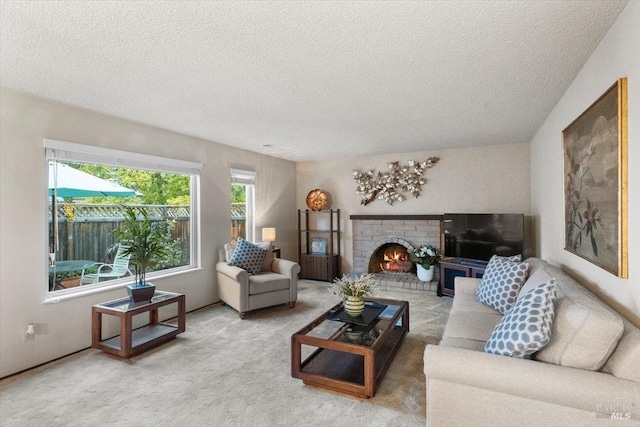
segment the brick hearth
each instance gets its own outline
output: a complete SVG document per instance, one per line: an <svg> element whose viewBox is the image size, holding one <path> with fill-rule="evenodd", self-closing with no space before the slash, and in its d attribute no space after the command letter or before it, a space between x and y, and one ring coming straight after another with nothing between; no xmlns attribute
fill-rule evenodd
<svg viewBox="0 0 640 427"><path fill-rule="evenodd" d="M387 243L398 243L409 249L423 245L432 245L437 248L441 248L441 215L397 215L389 216L381 215L371 216L351 215L353 235L353 272L359 274L368 272L369 260L377 248ZM414 273L375 273L376 280L381 290L398 291L436 291L439 273L436 268L433 282L420 282Z"/></svg>
<svg viewBox="0 0 640 427"><path fill-rule="evenodd" d="M374 276L379 290L384 291L407 292L417 291L415 292L431 291L435 292L437 290L438 274L434 275L434 280L430 282L421 282L414 273L375 273Z"/></svg>

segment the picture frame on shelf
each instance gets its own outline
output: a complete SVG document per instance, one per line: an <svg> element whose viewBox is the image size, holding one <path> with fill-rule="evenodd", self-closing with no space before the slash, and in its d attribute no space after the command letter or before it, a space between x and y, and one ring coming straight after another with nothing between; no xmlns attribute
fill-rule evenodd
<svg viewBox="0 0 640 427"><path fill-rule="evenodd" d="M311 239L311 253L314 255L326 255L327 253L327 239L323 237L315 237Z"/></svg>

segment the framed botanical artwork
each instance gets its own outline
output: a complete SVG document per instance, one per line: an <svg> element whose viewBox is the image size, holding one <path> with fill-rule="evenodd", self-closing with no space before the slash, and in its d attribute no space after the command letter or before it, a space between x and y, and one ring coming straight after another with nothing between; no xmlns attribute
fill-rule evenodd
<svg viewBox="0 0 640 427"><path fill-rule="evenodd" d="M322 237L315 237L311 239L311 253L315 255L326 255L327 251L327 239Z"/></svg>
<svg viewBox="0 0 640 427"><path fill-rule="evenodd" d="M628 278L627 221L628 184L627 177L628 158L627 151L627 79L622 77L567 127L563 131L565 238L565 249L622 278Z"/></svg>

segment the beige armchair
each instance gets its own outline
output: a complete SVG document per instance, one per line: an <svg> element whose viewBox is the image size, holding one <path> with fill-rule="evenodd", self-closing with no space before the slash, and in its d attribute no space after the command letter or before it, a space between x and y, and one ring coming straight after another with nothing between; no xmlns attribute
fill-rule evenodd
<svg viewBox="0 0 640 427"><path fill-rule="evenodd" d="M225 245L225 249L219 251L219 261L216 265L219 299L237 310L241 319L245 318L248 311L281 304L288 303L290 308L294 308L297 298L297 283L300 266L294 262L274 257L269 243L267 254L263 263L263 271L256 275L251 275L245 270L239 267L231 266L227 263L233 252L233 245Z"/></svg>

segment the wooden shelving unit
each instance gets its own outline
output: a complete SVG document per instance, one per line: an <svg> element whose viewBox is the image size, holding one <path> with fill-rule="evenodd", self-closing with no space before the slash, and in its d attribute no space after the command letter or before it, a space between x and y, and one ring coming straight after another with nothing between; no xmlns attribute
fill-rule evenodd
<svg viewBox="0 0 640 427"><path fill-rule="evenodd" d="M298 256L301 269L300 278L325 281L331 281L335 278L340 276L341 239L340 232L340 209L322 211L298 210ZM326 239L326 250L322 253L312 250L312 243L314 238L321 238Z"/></svg>

